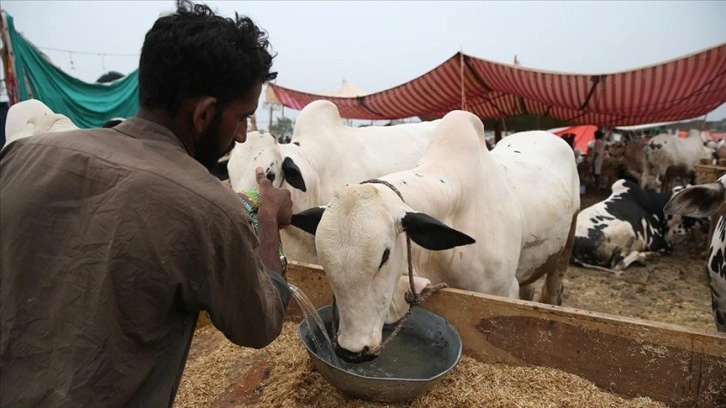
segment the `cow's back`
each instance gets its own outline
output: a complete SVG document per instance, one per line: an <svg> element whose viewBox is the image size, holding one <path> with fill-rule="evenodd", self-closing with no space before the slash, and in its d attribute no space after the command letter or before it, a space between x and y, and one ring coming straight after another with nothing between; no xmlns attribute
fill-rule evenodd
<svg viewBox="0 0 726 408"><path fill-rule="evenodd" d="M309 198L305 203L308 207L329 202L337 188L346 184L355 183L415 167L427 150L438 121L412 124L358 128L349 127L341 124L315 124L313 129L298 129L301 159L300 168L308 172L305 176L311 178Z"/></svg>
<svg viewBox="0 0 726 408"><path fill-rule="evenodd" d="M542 257L556 252L562 248L567 240L574 216L580 208L579 185L579 178L575 161L570 147L558 137L548 132L541 131L520 132L507 137L498 143L491 153L504 169L504 174L517 203L521 208L523 228L523 249L518 270L518 278L543 262Z"/></svg>
<svg viewBox="0 0 726 408"><path fill-rule="evenodd" d="M665 134L660 134L651 138L644 149L647 162L656 171L656 175L663 176L668 168L672 166L680 167L690 171L698 163L700 159L707 156L700 134L696 131L690 131L688 137L683 139L675 135Z"/></svg>
<svg viewBox="0 0 726 408"><path fill-rule="evenodd" d="M449 226L467 234L476 240L475 244L439 251L427 250L415 245L412 249L413 263L420 275L430 279L434 283L446 282L452 287L512 297L512 280L515 274L521 239L519 224L520 216L518 206L511 204L515 199L504 177L503 170L491 156L485 145L483 125L477 117L467 112L451 111L438 131L438 135L431 143L419 166L412 169L391 174L381 178L398 187L408 205L418 211L430 215ZM383 195L391 197L392 193L385 187L379 187Z"/></svg>
<svg viewBox="0 0 726 408"><path fill-rule="evenodd" d="M290 158L304 179L306 191L299 190L282 181L280 186L291 191L293 202L293 212L298 213L315 206L325 205L332 199L336 189L342 186L380 177L395 172L414 167L425 153L439 121L387 126L376 126L357 128L344 125L336 107L330 101L316 101L307 105L299 115L290 144L276 144L279 156L274 157L275 167L281 168L281 163ZM314 238L301 230L286 228L280 232L290 259L307 263L318 263Z"/></svg>

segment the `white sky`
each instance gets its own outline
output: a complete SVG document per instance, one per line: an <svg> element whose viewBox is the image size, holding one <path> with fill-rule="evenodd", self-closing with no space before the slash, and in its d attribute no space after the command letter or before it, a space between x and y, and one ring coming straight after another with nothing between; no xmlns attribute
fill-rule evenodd
<svg viewBox="0 0 726 408"><path fill-rule="evenodd" d="M314 93L335 90L344 79L370 92L382 91L408 81L429 71L460 50L476 57L511 64L515 53L525 67L574 73L607 73L632 69L669 60L726 42L726 1L615 1L611 2L579 1L550 2L540 1L507 2L405 1L332 2L211 1L206 3L223 15L246 14L267 31L274 51L278 53L273 69L279 72L277 83L286 87ZM16 29L38 46L65 72L92 83L105 71L114 70L127 74L137 67L138 57L145 33L160 14L173 11L174 1L54 1L2 0L2 6L14 17ZM709 120L726 118L725 104L708 115ZM261 106L257 116L260 126L266 129L269 115ZM133 54L129 56L86 55L79 52L101 54ZM56 48L75 52L54 51L47 48Z"/></svg>

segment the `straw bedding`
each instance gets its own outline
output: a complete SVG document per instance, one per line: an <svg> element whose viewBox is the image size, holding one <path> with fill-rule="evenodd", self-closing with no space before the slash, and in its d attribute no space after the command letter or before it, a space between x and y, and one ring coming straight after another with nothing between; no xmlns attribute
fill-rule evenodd
<svg viewBox="0 0 726 408"><path fill-rule="evenodd" d="M298 324L287 321L280 337L264 349L256 350L235 346L211 325L199 328L196 333L174 406L178 408L189 407L306 407L337 408L380 407L437 408L486 406L495 407L665 407L664 404L645 398L625 399L600 389L582 378L559 370L539 367L521 367L482 363L463 355L460 363L428 392L406 403L393 405L348 398L327 382L316 369L297 334Z"/></svg>

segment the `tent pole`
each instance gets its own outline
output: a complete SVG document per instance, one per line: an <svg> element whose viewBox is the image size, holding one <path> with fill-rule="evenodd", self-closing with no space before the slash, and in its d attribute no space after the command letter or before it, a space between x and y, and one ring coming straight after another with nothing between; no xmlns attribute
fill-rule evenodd
<svg viewBox="0 0 726 408"><path fill-rule="evenodd" d="M466 110L465 88L464 87L464 55L462 51L460 51L460 81L461 103L461 110Z"/></svg>
<svg viewBox="0 0 726 408"><path fill-rule="evenodd" d="M700 131L704 131L705 128L707 123L707 118L708 114L709 113L705 114L703 119L701 123L701 126Z"/></svg>
<svg viewBox="0 0 726 408"><path fill-rule="evenodd" d="M273 108L272 104L269 104L269 118L268 129L272 134L273 118Z"/></svg>

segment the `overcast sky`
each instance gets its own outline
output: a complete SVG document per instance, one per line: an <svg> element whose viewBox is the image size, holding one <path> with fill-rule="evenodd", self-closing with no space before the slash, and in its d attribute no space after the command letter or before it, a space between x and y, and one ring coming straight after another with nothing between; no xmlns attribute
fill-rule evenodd
<svg viewBox="0 0 726 408"><path fill-rule="evenodd" d="M726 1L646 1L482 2L428 1L306 2L206 1L222 15L233 16L235 11L250 16L267 31L274 51L278 53L274 63L279 85L312 93L333 91L344 79L370 92L382 91L408 81L431 70L460 50L470 55L498 62L511 63L515 54L525 67L574 73L608 73L632 69L669 60L726 42ZM174 1L54 1L2 0L1 5L14 17L16 29L44 51L61 69L85 81L94 82L104 71L113 70L126 74L136 69L144 35L159 15L174 10ZM725 104L708 115L708 120L726 118ZM259 124L266 129L268 113L258 110ZM49 48L73 51L55 51Z"/></svg>

